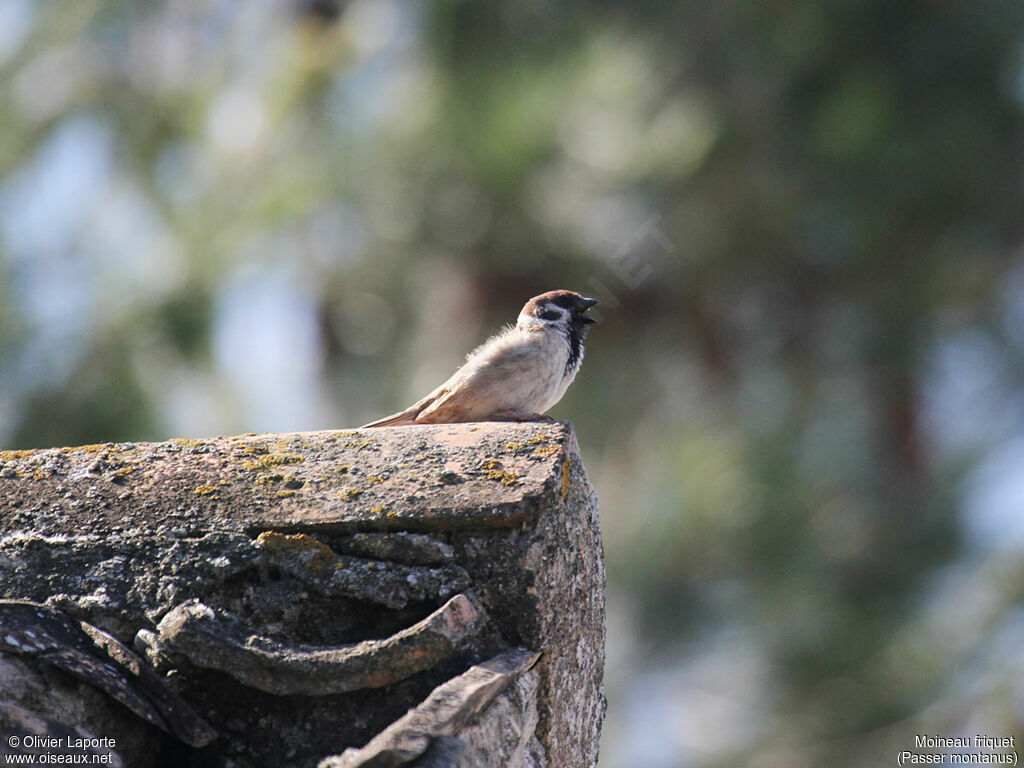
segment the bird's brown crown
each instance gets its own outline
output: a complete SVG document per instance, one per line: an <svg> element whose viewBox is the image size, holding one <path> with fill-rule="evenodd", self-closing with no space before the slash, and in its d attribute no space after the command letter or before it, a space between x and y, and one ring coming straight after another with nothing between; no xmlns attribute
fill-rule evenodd
<svg viewBox="0 0 1024 768"><path fill-rule="evenodd" d="M567 290L555 290L541 294L530 299L523 307L521 314L525 315L536 316L546 305L553 304L576 313L581 313L598 302L594 299L587 298L576 292Z"/></svg>

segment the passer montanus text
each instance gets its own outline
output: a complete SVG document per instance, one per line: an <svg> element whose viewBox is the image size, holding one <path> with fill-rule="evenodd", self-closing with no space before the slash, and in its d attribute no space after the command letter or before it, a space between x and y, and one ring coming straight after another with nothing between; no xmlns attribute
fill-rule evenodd
<svg viewBox="0 0 1024 768"><path fill-rule="evenodd" d="M595 321L584 313L599 301L568 290L558 290L545 293L530 299L519 314L516 325L507 328L470 353L465 364L449 379L421 400L401 412L365 425L369 427L496 420L528 421L537 419L560 400L579 370L584 354L584 339L588 324Z"/></svg>

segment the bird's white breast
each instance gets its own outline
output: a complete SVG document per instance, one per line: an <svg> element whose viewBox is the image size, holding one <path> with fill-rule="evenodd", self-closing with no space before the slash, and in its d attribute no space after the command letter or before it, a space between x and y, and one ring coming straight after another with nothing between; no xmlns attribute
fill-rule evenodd
<svg viewBox="0 0 1024 768"><path fill-rule="evenodd" d="M481 350L470 357L467 367L476 368L482 373L496 364L500 371L488 370L489 375L499 374L504 409L526 413L542 413L554 405L564 394L572 378L565 376L570 347L563 333L551 326L517 326L490 340Z"/></svg>
<svg viewBox="0 0 1024 768"><path fill-rule="evenodd" d="M542 414L555 405L563 396L579 368L578 364L571 370L567 370L570 351L568 340L564 332L554 326L545 326L541 328L534 328L524 332L529 338L529 343L539 347L538 364L535 369L536 385L531 393L530 402L522 404L525 410Z"/></svg>

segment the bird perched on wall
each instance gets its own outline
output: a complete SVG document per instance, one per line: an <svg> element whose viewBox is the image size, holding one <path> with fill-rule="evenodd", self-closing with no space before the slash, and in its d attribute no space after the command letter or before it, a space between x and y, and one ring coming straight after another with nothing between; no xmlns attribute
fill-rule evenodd
<svg viewBox="0 0 1024 768"><path fill-rule="evenodd" d="M365 425L371 427L498 420L527 421L542 419L544 413L560 400L580 369L584 354L584 342L587 326L596 321L585 312L599 301L568 290L555 290L533 297L523 307L514 326L509 326L469 354L466 362L454 375L425 397L403 411Z"/></svg>

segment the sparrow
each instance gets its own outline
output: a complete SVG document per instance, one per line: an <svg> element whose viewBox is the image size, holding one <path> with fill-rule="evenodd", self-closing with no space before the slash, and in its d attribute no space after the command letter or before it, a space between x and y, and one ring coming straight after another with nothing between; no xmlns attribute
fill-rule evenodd
<svg viewBox="0 0 1024 768"><path fill-rule="evenodd" d="M487 421L532 421L546 419L543 414L560 400L580 369L584 354L584 341L588 325L596 321L584 313L599 301L568 290L555 290L535 296L524 305L514 326L508 326L469 354L465 364L446 381L426 396L403 411L365 425L364 428L405 425Z"/></svg>

